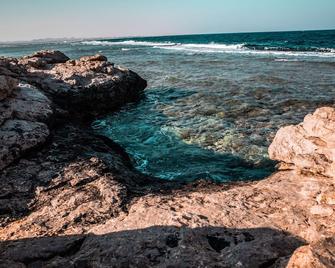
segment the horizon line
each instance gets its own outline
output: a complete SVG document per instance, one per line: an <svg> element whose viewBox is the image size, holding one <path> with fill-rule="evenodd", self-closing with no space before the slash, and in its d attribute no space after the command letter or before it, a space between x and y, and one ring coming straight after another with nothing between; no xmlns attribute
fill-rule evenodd
<svg viewBox="0 0 335 268"><path fill-rule="evenodd" d="M1 41L0 40L0 44L13 44L18 43L37 42L35 43L46 41L65 41L67 40L72 41L87 40L98 39L102 40L111 39L115 39L138 38L147 38L156 37L183 36L200 35L204 35L227 34L248 34L265 33L269 33L292 32L297 32L320 31L335 31L335 28L322 29L313 29L291 30L284 30L262 31L252 31L230 32L220 32L198 33L185 33L179 34L147 35L137 35L121 36L107 37L109 36L102 37L104 36L92 37L53 37L37 38L26 40Z"/></svg>

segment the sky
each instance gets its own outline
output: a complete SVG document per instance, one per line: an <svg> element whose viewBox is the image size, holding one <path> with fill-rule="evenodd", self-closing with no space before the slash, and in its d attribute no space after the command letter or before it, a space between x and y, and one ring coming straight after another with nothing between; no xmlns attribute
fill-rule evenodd
<svg viewBox="0 0 335 268"><path fill-rule="evenodd" d="M0 41L7 41L28 40L44 38L75 38L164 35L202 33L249 32L322 29L335 29L335 0L54 0L0 0Z"/></svg>

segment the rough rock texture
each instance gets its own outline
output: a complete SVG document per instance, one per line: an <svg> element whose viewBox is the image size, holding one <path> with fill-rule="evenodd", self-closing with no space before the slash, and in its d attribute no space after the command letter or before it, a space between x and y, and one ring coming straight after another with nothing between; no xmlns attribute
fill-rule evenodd
<svg viewBox="0 0 335 268"><path fill-rule="evenodd" d="M327 238L319 241L310 245L301 247L296 250L290 259L287 267L290 268L298 268L296 267L307 268L320 267L324 268L331 267L335 267L335 237L330 237L332 238Z"/></svg>
<svg viewBox="0 0 335 268"><path fill-rule="evenodd" d="M23 65L30 65L37 68L41 67L45 67L47 64L64 63L70 59L60 51L44 50L46 51L40 51L28 56L23 57L20 61Z"/></svg>
<svg viewBox="0 0 335 268"><path fill-rule="evenodd" d="M17 80L12 78L8 76L2 75L0 75L0 101L3 100L9 96L17 86Z"/></svg>
<svg viewBox="0 0 335 268"><path fill-rule="evenodd" d="M5 99L0 102L0 169L1 169L8 165L28 151L46 142L49 135L49 128L45 123L49 121L53 113L50 100L42 93L38 89L26 84L21 84L11 92L11 96Z"/></svg>
<svg viewBox="0 0 335 268"><path fill-rule="evenodd" d="M296 126L288 126L279 130L275 137L273 142L269 148L269 153L271 158L286 163L285 168L290 168L290 166L300 172L309 172L329 177L335 178L335 109L330 107L323 107L315 111L314 114L310 114L305 117L304 122Z"/></svg>
<svg viewBox="0 0 335 268"><path fill-rule="evenodd" d="M115 67L113 63L108 62L105 56L99 55L83 57L78 60L69 60L65 55L58 51L43 51L17 61L19 65L25 66L26 72L23 79L40 87L52 96L53 101L62 107L74 113L80 113L84 110L86 114L92 113L94 114L114 110L128 102L138 100L141 92L146 86L146 81L133 72L129 70L119 67ZM32 60L35 64L30 64Z"/></svg>
<svg viewBox="0 0 335 268"><path fill-rule="evenodd" d="M300 129L283 135L291 138L284 141L279 132L270 150L279 154L270 153L274 159L288 163L291 170L280 171L261 181L218 185L210 182L200 181L189 184L163 182L157 179L146 176L134 170L126 152L111 140L94 134L87 125L72 119L78 108L82 116L116 108L123 103L133 100L132 95L139 97L145 83L130 71L115 68L100 55L57 63L47 60L44 66L18 62L27 60L0 59L0 73L28 81L39 88L20 86L18 91L28 92L43 99L38 104L47 103L51 108L28 109L29 105L20 105L20 109L9 105L3 106L2 127L11 122L24 121L31 127L34 123L45 124L50 132L49 138L39 148L20 155L5 168L0 169L0 267L287 267L334 267L335 257L334 247L335 221L335 183L328 166L321 170L321 166L330 161L318 162L318 172L314 172L317 164L302 166L297 158L315 159L315 151L301 154L302 144L291 146L303 138L313 136L313 140L322 140L316 151L326 154L327 148L331 148L335 129L332 124L333 112L327 108L318 110L313 116L308 116L303 125L289 127L289 129ZM116 93L100 99L102 108L90 107L85 96L90 88L93 100L99 100L99 92ZM41 52L36 55L48 54L47 58L63 59L55 52ZM21 98L13 97L0 102L16 103ZM113 80L114 75L108 69L113 70L121 80ZM76 107L68 107L69 103L77 103ZM44 57L31 56L36 60ZM22 132L14 130L15 135ZM28 138L27 143L35 139ZM63 94L64 100L58 99Z"/></svg>

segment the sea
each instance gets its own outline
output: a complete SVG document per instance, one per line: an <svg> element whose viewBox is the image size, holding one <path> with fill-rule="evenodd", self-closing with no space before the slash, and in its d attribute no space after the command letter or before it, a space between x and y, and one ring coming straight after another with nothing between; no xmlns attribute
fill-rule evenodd
<svg viewBox="0 0 335 268"><path fill-rule="evenodd" d="M113 63L131 69L148 81L148 86L139 102L126 105L121 111L109 114L92 123L93 129L98 133L106 136L123 146L130 156L135 167L142 172L160 179L189 181L203 179L224 182L263 179L274 171L276 163L269 159L267 149L279 127L301 122L305 115L322 106L334 106L335 92L335 30L321 31L272 32L260 33L209 34L126 38L66 41L30 42L0 44L0 55L17 57L29 54L42 49L59 49L72 58L99 53L104 54Z"/></svg>

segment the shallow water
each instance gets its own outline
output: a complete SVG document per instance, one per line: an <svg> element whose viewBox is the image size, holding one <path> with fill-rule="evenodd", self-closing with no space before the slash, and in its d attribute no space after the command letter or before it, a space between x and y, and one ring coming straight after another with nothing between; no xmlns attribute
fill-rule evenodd
<svg viewBox="0 0 335 268"><path fill-rule="evenodd" d="M277 33L254 34L163 37L116 40L102 40L68 43L34 45L0 46L0 54L16 56L29 53L42 48L55 48L63 51L73 58L98 52L105 54L112 61L132 69L148 80L148 87L142 100L138 103L127 106L119 113L112 114L93 123L96 131L110 137L124 147L133 158L135 166L143 172L165 179L191 180L201 178L224 181L264 178L273 171L274 163L268 160L267 148L277 130L282 126L300 122L306 114L321 106L333 105L335 93L335 31L323 32Z"/></svg>

